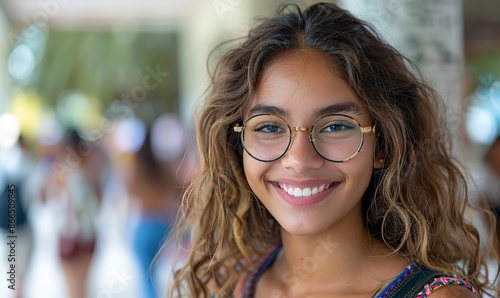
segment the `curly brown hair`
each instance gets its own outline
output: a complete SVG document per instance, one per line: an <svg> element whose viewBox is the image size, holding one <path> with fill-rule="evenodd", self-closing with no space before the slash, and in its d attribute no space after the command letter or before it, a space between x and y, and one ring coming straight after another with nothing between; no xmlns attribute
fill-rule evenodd
<svg viewBox="0 0 500 298"><path fill-rule="evenodd" d="M170 292L172 296L209 297L208 282L212 285L217 297L230 296L241 273L232 269L237 265L246 270L241 261L261 252L263 248L279 241L279 228L267 211L254 196L246 181L242 167L241 147L232 128L235 123L240 123L253 97L262 72L268 63L280 54L299 49L316 49L330 57L340 71L340 74L367 108L377 127L377 153L385 160L383 170L376 171L363 197L363 209L366 227L372 237L378 238L399 254L409 257L430 268L454 274L469 281L481 291L487 286L486 267L478 230L464 219L464 212L470 205L466 180L458 164L450 154L450 144L446 129L446 121L438 116L442 106L439 96L424 81L415 66L380 37L371 26L331 3L318 3L303 9L294 4L283 5L275 16L261 20L244 41L224 54L213 71L211 84L200 112L197 124L197 137L201 162L200 174L190 186L183 199L182 216L178 224L179 233L190 231L190 243L188 260L176 273Z"/></svg>

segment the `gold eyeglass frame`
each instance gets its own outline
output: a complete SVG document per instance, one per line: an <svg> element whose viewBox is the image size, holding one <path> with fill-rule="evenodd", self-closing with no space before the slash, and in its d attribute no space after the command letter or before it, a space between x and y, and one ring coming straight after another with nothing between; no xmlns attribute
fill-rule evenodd
<svg viewBox="0 0 500 298"><path fill-rule="evenodd" d="M286 120L282 117L278 115L269 113L260 114L254 115L244 121L241 127L239 123L235 123L233 129L234 132L240 133L240 139L243 149L253 158L259 161L264 162L272 162L277 160L283 157L288 151L292 144L293 138L293 132L305 132L309 134L309 139L314 149L319 156L328 161L338 163L342 162L346 162L350 160L356 156L360 151L364 143L364 134L372 132L376 134L376 124L372 125L363 127L357 120L350 116L342 114L334 113L336 114L329 114L322 116L315 121L311 128L305 127L291 127ZM350 119L357 124L361 131L362 135L361 141L359 146L355 153L348 158L341 160L335 160L329 159L323 156L318 150L315 145L316 141L312 133L316 124L322 119L330 116L342 116ZM274 116L281 119L288 127L290 132L289 141L287 146L283 153L276 158L271 160L265 160L258 158L248 151L245 147L243 139L243 131L247 122L254 118L259 116Z"/></svg>

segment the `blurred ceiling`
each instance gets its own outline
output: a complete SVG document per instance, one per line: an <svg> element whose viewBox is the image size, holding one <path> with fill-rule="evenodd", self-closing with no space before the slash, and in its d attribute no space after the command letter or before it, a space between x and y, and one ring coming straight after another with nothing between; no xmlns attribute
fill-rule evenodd
<svg viewBox="0 0 500 298"><path fill-rule="evenodd" d="M0 0L0 5L12 27L21 28L29 24L35 24L44 23L53 28L98 28L105 29L110 27L146 24L175 25L185 18L196 5L196 0L73 0Z"/></svg>
<svg viewBox="0 0 500 298"><path fill-rule="evenodd" d="M176 24L186 18L200 4L200 0L0 0L0 5L13 27L24 26L28 23L45 22L52 26L61 27L107 27L111 26L144 23ZM479 21L483 23L497 23L500 18L500 1L496 0L463 0L465 21ZM230 3L236 0L221 0L221 1Z"/></svg>

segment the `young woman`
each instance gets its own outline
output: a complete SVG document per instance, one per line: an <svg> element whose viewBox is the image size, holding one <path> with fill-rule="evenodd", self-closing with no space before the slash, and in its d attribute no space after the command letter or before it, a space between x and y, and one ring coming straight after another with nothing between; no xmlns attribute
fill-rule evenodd
<svg viewBox="0 0 500 298"><path fill-rule="evenodd" d="M179 231L190 230L191 242L188 261L176 274L170 295L184 297L359 297L474 297L484 292L488 281L481 270L485 268L478 231L464 219L464 209L468 206L466 181L450 154L446 141L444 121L438 119L439 100L436 94L407 68L407 60L379 38L371 27L333 4L319 3L302 10L296 5L284 6L275 17L264 20L250 32L247 39L222 57L214 73L211 87L199 116L197 134L202 166L200 174L185 195Z"/></svg>

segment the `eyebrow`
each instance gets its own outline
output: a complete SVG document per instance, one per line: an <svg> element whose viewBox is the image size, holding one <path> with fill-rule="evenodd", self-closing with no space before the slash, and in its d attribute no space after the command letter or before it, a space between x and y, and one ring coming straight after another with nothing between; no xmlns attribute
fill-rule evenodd
<svg viewBox="0 0 500 298"><path fill-rule="evenodd" d="M283 117L287 115L287 112L283 109L275 106L267 105L257 105L250 110L250 116L257 114L275 114Z"/></svg>
<svg viewBox="0 0 500 298"><path fill-rule="evenodd" d="M361 115L361 111L360 106L353 102L342 102L336 104L330 105L313 111L313 115L318 118L324 115L330 114L334 114L347 112L354 113ZM275 114L284 117L286 117L288 113L282 108L270 105L257 105L250 110L250 115L261 114Z"/></svg>
<svg viewBox="0 0 500 298"><path fill-rule="evenodd" d="M354 113L361 115L361 110L359 106L356 103L352 102L343 102L336 104L325 107L314 111L313 114L317 117L318 117L329 114L334 114L347 112Z"/></svg>

